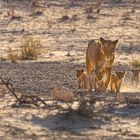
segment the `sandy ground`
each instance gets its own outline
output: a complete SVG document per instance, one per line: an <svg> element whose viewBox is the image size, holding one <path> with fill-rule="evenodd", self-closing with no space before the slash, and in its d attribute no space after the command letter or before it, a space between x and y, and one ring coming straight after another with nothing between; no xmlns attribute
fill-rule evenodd
<svg viewBox="0 0 140 140"><path fill-rule="evenodd" d="M114 64L113 69L123 69L129 72L131 67L130 62L134 59L140 59L140 3L131 4L133 3L113 4L107 3L103 4L100 13L96 13L96 3L89 0L85 1L79 0L72 2L61 0L49 0L45 1L43 0L39 2L40 7L34 7L27 1L19 2L15 0L14 2L6 4L0 1L0 57L2 58L7 56L7 52L9 48L17 52L20 46L21 40L24 35L31 35L41 40L42 48L42 52L37 61L18 61L15 63L0 61L0 75L2 75L6 78L12 78L12 82L17 92L28 94L33 94L38 95L47 100L47 97L51 95L51 92L54 87L61 86L72 89L74 93L77 92L77 86L75 76L75 69L78 68L85 67L85 53L89 40L94 39L99 39L101 36L107 39L120 39L115 53L116 57ZM90 139L107 140L123 140L135 140L140 139L140 105L126 105L125 103L117 105L114 107L108 107L106 110L101 104L107 104L105 103L97 102L97 113L91 118L83 117L75 113L72 113L68 115L62 114L58 114L58 111L54 109L18 106L18 107L13 106L14 102L14 98L9 94L5 87L1 86L0 99L0 139L4 140L21 139L48 139L52 140L57 139L75 139L86 140ZM140 89L135 89L129 85L129 81L125 80L121 89L122 94L127 96L130 98L140 98ZM7 12L11 7L15 7L15 16L20 16L20 19L12 19L12 21L10 16L7 17ZM89 14L85 11L92 6L93 8L93 12ZM114 95L110 94L107 94L106 99L112 99ZM38 11L42 11L42 15L32 14ZM85 93L84 91L80 91L80 93ZM98 96L106 93L103 93Z"/></svg>

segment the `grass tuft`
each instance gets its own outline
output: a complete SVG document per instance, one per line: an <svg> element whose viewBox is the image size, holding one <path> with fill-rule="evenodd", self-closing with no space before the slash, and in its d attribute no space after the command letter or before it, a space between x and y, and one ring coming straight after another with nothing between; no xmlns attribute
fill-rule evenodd
<svg viewBox="0 0 140 140"><path fill-rule="evenodd" d="M34 39L33 37L29 36L25 36L22 41L20 48L21 48L21 59L24 60L36 60L39 54L40 54L40 50L41 44L39 39Z"/></svg>
<svg viewBox="0 0 140 140"><path fill-rule="evenodd" d="M136 59L132 61L131 64L132 66L136 68L140 68L140 60L136 60Z"/></svg>
<svg viewBox="0 0 140 140"><path fill-rule="evenodd" d="M67 102L65 103L72 102L74 99L74 95L72 91L73 90L68 89L64 89L61 87L57 87L59 88L54 88L52 92L52 96L54 100L58 101Z"/></svg>

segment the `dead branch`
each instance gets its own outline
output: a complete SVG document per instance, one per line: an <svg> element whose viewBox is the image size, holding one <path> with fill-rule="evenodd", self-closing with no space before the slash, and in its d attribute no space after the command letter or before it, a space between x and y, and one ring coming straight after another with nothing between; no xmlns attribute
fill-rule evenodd
<svg viewBox="0 0 140 140"><path fill-rule="evenodd" d="M15 90L13 86L10 82L11 78L10 77L7 81L2 78L1 79L2 82L12 94L16 99L18 102L19 100L19 99L15 92Z"/></svg>
<svg viewBox="0 0 140 140"><path fill-rule="evenodd" d="M18 95L17 95L15 90L11 82L10 83L11 79L10 77L8 80L4 80L1 76L0 78L2 82L12 94L16 99L16 103L20 104L18 105L27 104L31 104L35 106L40 106L39 102L40 103L42 103L45 107L47 105L44 100L43 100L39 97L35 95L20 95L18 98Z"/></svg>

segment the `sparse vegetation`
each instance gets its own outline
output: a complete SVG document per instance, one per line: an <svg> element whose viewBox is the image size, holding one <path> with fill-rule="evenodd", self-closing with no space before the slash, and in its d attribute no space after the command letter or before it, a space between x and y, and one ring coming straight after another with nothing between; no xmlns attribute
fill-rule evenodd
<svg viewBox="0 0 140 140"><path fill-rule="evenodd" d="M72 102L74 100L74 96L72 90L68 89L64 89L61 87L57 87L59 88L54 88L52 92L52 96L54 100L65 102Z"/></svg>
<svg viewBox="0 0 140 140"><path fill-rule="evenodd" d="M0 3L0 42L1 47L0 56L0 103L0 139L50 139L65 139L70 140L74 138L79 140L83 139L139 139L139 119L137 119L140 115L140 89L140 85L133 84L133 81L137 82L138 76L132 77L133 71L140 69L139 50L140 38L138 33L140 20L139 16L140 10L139 8L140 0L74 0L2 0ZM110 83L108 89L104 91L80 89L77 88L75 73L75 69L82 67L86 70L86 50L90 40L94 40L100 43L96 46L101 46L100 36L106 39L114 41L118 39L119 41L115 51L115 60L112 68L112 72L126 70L126 74L123 80L121 91L120 93L110 92ZM100 87L103 82L94 81ZM103 72L108 62L104 61L106 63L100 62L104 64ZM106 77L103 76L102 81L105 81Z"/></svg>
<svg viewBox="0 0 140 140"><path fill-rule="evenodd" d="M36 60L38 56L41 52L41 48L40 50L41 44L39 39L36 39L30 36L25 36L22 40L20 48L20 52L19 53L15 51L12 50L12 48L9 48L7 52L7 60L11 60L9 61L14 62L17 60Z"/></svg>
<svg viewBox="0 0 140 140"><path fill-rule="evenodd" d="M14 52L10 47L7 52L7 59L14 63L16 60L20 60L20 55L19 57L18 53Z"/></svg>
<svg viewBox="0 0 140 140"><path fill-rule="evenodd" d="M21 59L24 60L36 60L39 54L40 54L40 50L41 44L39 39L34 39L33 37L29 36L25 36L22 41L20 48L21 48Z"/></svg>
<svg viewBox="0 0 140 140"><path fill-rule="evenodd" d="M135 59L135 60L132 61L131 64L133 67L138 68L139 67L140 69L140 60Z"/></svg>

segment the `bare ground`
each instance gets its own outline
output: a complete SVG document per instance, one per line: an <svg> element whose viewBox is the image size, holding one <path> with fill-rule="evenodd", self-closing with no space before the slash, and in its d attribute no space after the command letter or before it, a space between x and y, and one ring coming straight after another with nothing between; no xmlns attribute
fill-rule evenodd
<svg viewBox="0 0 140 140"><path fill-rule="evenodd" d="M18 61L15 63L0 61L0 75L2 75L6 78L12 78L12 82L17 92L28 94L34 94L46 99L50 96L53 88L57 86L63 86L66 88L72 89L74 93L79 92L83 94L87 94L83 91L77 91L77 88L75 76L75 68L85 67L85 53L89 39L99 39L101 36L110 39L119 39L119 43L116 52L116 57L113 69L125 69L126 71L130 71L130 62L134 59L140 59L140 7L139 3L132 4L128 3L118 4L103 4L100 13L96 13L96 8L93 8L93 12L89 14L85 12L92 4L94 7L94 2L89 1L83 2L79 0L75 2L63 1L42 1L39 3L42 7L33 8L29 2L27 1L20 2L16 1L11 4L15 7L15 15L21 17L18 19L12 19L6 16L7 12L11 7L9 3L5 4L0 2L0 52L1 57L6 57L8 48L10 47L16 51L18 51L22 36L27 35L28 34L41 39L42 47L42 53L37 61ZM92 118L83 117L75 113L67 114L58 114L58 111L47 108L40 108L20 106L17 107L13 106L14 102L14 99L3 86L1 86L0 103L0 139L51 139L101 139L112 139L121 140L123 139L132 140L140 139L140 104L128 105L124 103L111 107L104 108L105 101L103 102L97 102L97 106L95 109L95 113ZM125 81L121 90L123 95L131 99L132 97L138 99L140 98L140 89L135 89L132 87ZM101 93L96 96L102 96L113 102L114 94L109 94ZM41 11L42 15L33 15L33 11ZM70 56L66 55L70 52Z"/></svg>

